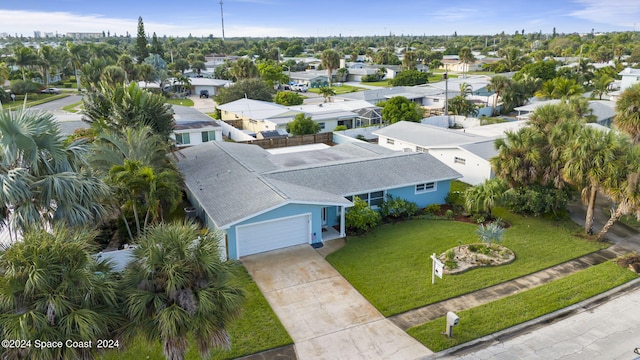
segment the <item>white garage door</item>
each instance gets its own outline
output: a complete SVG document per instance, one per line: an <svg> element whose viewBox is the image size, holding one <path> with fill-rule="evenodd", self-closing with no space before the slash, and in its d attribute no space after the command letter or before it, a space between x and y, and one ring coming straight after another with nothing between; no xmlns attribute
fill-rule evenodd
<svg viewBox="0 0 640 360"><path fill-rule="evenodd" d="M310 214L278 219L270 221L247 225L239 226L236 229L236 236L238 247L238 256L245 256L296 245L310 243Z"/></svg>

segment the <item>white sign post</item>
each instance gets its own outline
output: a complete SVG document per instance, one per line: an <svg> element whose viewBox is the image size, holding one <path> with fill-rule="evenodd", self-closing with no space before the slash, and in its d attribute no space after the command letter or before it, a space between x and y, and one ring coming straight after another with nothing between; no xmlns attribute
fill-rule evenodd
<svg viewBox="0 0 640 360"><path fill-rule="evenodd" d="M433 253L431 257L432 261L432 284L435 284L435 276L436 276L442 279L444 268L444 264L437 258L435 253Z"/></svg>

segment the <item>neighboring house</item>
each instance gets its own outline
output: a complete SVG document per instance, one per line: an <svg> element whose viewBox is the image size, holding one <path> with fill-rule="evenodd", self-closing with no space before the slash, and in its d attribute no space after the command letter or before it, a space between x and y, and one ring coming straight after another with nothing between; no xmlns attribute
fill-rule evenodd
<svg viewBox="0 0 640 360"><path fill-rule="evenodd" d="M372 133L378 136L378 144L392 150L407 152L418 152L429 153L444 164L459 172L463 176L460 180L473 185L477 185L493 177L493 174L489 159L497 154L493 144L495 139L463 132L420 123L402 121L377 130Z"/></svg>
<svg viewBox="0 0 640 360"><path fill-rule="evenodd" d="M212 142L182 150L185 157L177 164L184 177L187 196L197 211L199 217L209 228L221 230L221 243L225 256L234 259L253 254L301 244L319 243L328 239L345 236L345 210L352 205L351 201L356 195L375 208L388 194L415 202L421 207L443 203L449 189L450 181L461 175L426 153L397 153L366 142L340 144L327 149L273 154L255 145L221 142Z"/></svg>
<svg viewBox="0 0 640 360"><path fill-rule="evenodd" d="M589 100L589 107L595 117L597 123L604 126L610 126L615 116L615 102L607 100ZM526 120L539 108L548 105L553 105L561 103L563 100L555 99L548 100L533 102L523 106L514 108L514 110L518 112L517 119L522 120Z"/></svg>
<svg viewBox="0 0 640 360"><path fill-rule="evenodd" d="M349 128L380 123L381 119L380 113L381 109L365 101L345 101L307 105L285 106L269 102L249 99L240 99L229 103L218 106L223 121L234 121L238 120L242 122L242 128L257 133L264 131L279 130L285 130L288 123L292 122L297 114L303 113L322 126L320 132L331 132L338 126L345 126Z"/></svg>
<svg viewBox="0 0 640 360"><path fill-rule="evenodd" d="M308 70L306 71L296 72L292 72L288 73L291 83L303 84L311 88L317 88L321 87L328 86L328 82L327 71L323 70ZM335 76L335 70L332 75Z"/></svg>
<svg viewBox="0 0 640 360"><path fill-rule="evenodd" d="M628 67L621 71L618 75L622 76L620 87L620 91L624 91L626 89L639 82L640 82L640 69L637 69Z"/></svg>
<svg viewBox="0 0 640 360"><path fill-rule="evenodd" d="M183 147L197 145L211 141L223 141L222 131L222 127L212 120L210 121L201 121L177 120L173 132L170 136L176 143L177 147Z"/></svg>
<svg viewBox="0 0 640 360"><path fill-rule="evenodd" d="M203 90L208 90L210 98L218 93L219 89L228 86L232 82L228 80L215 79L203 78L190 78L191 88L193 89L192 93L198 95Z"/></svg>

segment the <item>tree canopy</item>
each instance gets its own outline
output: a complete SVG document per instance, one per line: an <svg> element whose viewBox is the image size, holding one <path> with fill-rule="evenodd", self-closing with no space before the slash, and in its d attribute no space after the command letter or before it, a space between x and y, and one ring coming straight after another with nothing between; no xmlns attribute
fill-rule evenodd
<svg viewBox="0 0 640 360"><path fill-rule="evenodd" d="M404 121L419 122L424 116L424 111L415 103L402 96L397 96L385 101L380 102L376 105L382 107L382 119L391 124L400 121Z"/></svg>
<svg viewBox="0 0 640 360"><path fill-rule="evenodd" d="M262 80L260 79L247 79L239 81L227 88L221 88L219 92L213 97L217 104L224 104L243 98L272 102L273 98L274 89Z"/></svg>
<svg viewBox="0 0 640 360"><path fill-rule="evenodd" d="M299 135L314 134L318 133L321 129L320 125L307 116L303 113L298 113L295 117L293 121L287 124L286 129L291 135Z"/></svg>

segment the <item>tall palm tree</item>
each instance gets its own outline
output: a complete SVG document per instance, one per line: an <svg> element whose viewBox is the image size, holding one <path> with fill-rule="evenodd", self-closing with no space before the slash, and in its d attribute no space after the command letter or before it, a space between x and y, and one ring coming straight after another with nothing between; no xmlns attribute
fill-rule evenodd
<svg viewBox="0 0 640 360"><path fill-rule="evenodd" d="M101 201L109 196L109 188L98 178L90 172L86 162L88 147L81 138L66 145L60 133L59 127L51 114L32 112L6 111L0 113L0 181L3 185L0 189L0 224L7 225L14 233L29 227L51 226L55 222L62 222L73 225L96 224L106 213Z"/></svg>
<svg viewBox="0 0 640 360"><path fill-rule="evenodd" d="M334 89L330 87L322 87L318 89L320 93L324 98L324 101L326 104L329 100L330 102L331 96L337 95Z"/></svg>
<svg viewBox="0 0 640 360"><path fill-rule="evenodd" d="M3 62L1 63L0 64L0 86L1 88L4 84L9 78L10 74L10 70L8 66Z"/></svg>
<svg viewBox="0 0 640 360"><path fill-rule="evenodd" d="M194 339L202 357L206 358L213 348L230 348L230 340L227 330L232 321L238 316L243 306L244 292L230 281L235 270L235 263L228 261L222 261L217 233L209 233L203 236L195 224L174 223L158 225L147 230L133 251L134 260L130 264L123 275L126 292L125 308L132 325L126 329L125 334L140 334L151 342L161 339L166 359L180 360L184 358L189 339Z"/></svg>
<svg viewBox="0 0 640 360"><path fill-rule="evenodd" d="M79 70L81 69L82 65L87 59L86 47L81 44L75 44L71 42L66 42L66 49L70 56L69 58L74 69L74 73L76 80L78 92L81 90L81 86Z"/></svg>
<svg viewBox="0 0 640 360"><path fill-rule="evenodd" d="M466 73L468 70L468 65L472 62L476 60L472 53L470 48L468 47L462 47L459 51L458 55L459 59L459 60L463 65L463 78L466 78Z"/></svg>
<svg viewBox="0 0 640 360"><path fill-rule="evenodd" d="M118 292L115 279L107 263L93 258L94 249L90 244L94 242L96 234L85 230L72 230L66 227L55 226L50 230L30 230L24 233L23 240L8 247L0 257L0 322L0 334L7 339L38 339L44 341L64 341L68 339L85 342L93 341L93 348L66 347L55 348L51 347L38 349L34 346L21 349L4 349L3 358L28 359L93 359L95 355L95 339L114 339L114 330L122 325L123 316L119 312Z"/></svg>
<svg viewBox="0 0 640 360"><path fill-rule="evenodd" d="M640 146L635 146L623 143L623 148L626 148L625 155L618 158L614 165L617 169L606 178L602 186L603 190L610 199L615 202L616 206L611 212L611 216L597 235L599 241L608 231L623 215L634 214L640 219L640 174L638 171L638 165L640 162Z"/></svg>
<svg viewBox="0 0 640 360"><path fill-rule="evenodd" d="M116 65L107 65L102 71L101 77L101 81L109 86L116 86L114 85L125 83L127 76L125 71L120 66Z"/></svg>
<svg viewBox="0 0 640 360"><path fill-rule="evenodd" d="M55 51L51 46L47 45L42 45L39 49L37 53L37 65L40 67L43 83L45 87L48 87L50 75L52 69L55 65L56 59L56 55Z"/></svg>
<svg viewBox="0 0 640 360"><path fill-rule="evenodd" d="M13 61L21 70L23 81L26 81L25 68L29 66L35 65L37 62L37 56L31 48L27 47L19 47L14 50Z"/></svg>
<svg viewBox="0 0 640 360"><path fill-rule="evenodd" d="M497 103L498 99L503 91L510 86L510 80L506 77L501 75L497 75L492 77L489 84L486 88L490 91L494 91L495 93L493 107L492 115L494 116L496 115Z"/></svg>
<svg viewBox="0 0 640 360"><path fill-rule="evenodd" d="M616 115L614 121L616 127L630 135L634 144L640 144L640 84L637 83L632 86L624 90L620 97L616 103Z"/></svg>
<svg viewBox="0 0 640 360"><path fill-rule="evenodd" d="M593 221L596 198L598 191L605 179L617 170L615 166L617 157L623 156L620 146L619 137L613 132L606 132L589 127L583 127L564 150L563 156L565 160L565 164L562 173L564 177L581 191L581 199L587 206L585 222L585 233L592 234Z"/></svg>
<svg viewBox="0 0 640 360"><path fill-rule="evenodd" d="M337 69L340 65L340 56L335 50L329 49L325 49L321 55L322 65L327 71L328 79L328 86L331 87L332 85L332 78L333 70Z"/></svg>

